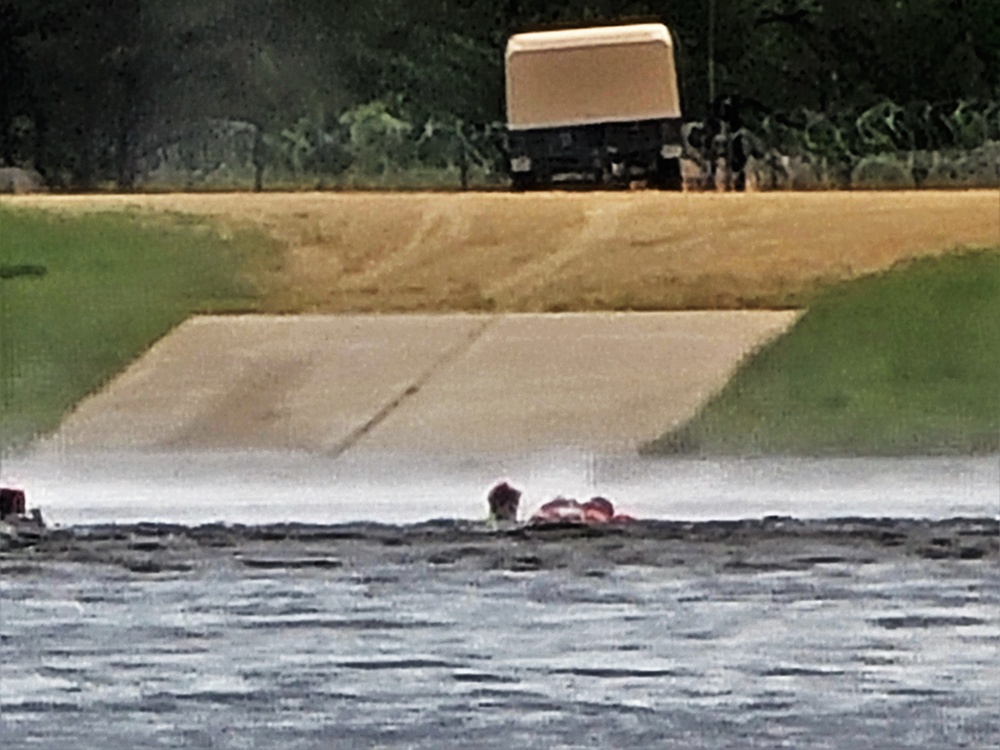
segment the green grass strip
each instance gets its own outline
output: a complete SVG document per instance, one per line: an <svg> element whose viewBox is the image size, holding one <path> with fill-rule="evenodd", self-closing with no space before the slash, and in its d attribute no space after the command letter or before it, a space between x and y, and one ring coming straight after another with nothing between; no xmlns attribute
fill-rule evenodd
<svg viewBox="0 0 1000 750"><path fill-rule="evenodd" d="M224 238L206 222L185 217L118 212L74 216L0 206L0 452L26 445L35 436L53 430L65 413L87 394L92 393L190 314L255 310L258 294L242 272L253 259L268 251L267 239L247 234Z"/></svg>
<svg viewBox="0 0 1000 750"><path fill-rule="evenodd" d="M753 455L967 455L1000 452L1000 247L911 261L882 273L837 285L818 294L794 329L753 356L726 387L693 420L650 444L646 452L660 454Z"/></svg>

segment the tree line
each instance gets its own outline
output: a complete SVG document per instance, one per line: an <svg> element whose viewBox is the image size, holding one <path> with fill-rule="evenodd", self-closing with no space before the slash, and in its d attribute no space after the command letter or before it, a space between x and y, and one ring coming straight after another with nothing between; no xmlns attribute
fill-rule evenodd
<svg viewBox="0 0 1000 750"><path fill-rule="evenodd" d="M660 19L674 35L684 113L691 121L712 117L714 100L741 101L741 123L772 147L809 149L836 157L875 148L970 148L1000 135L1000 5L994 0L668 0L641 2L598 0L371 0L361 3L303 0L0 0L0 165L35 167L55 189L90 189L107 183L127 191L169 148L173 158L197 163L206 127L224 131L229 147L243 150L259 187L278 166L290 175L364 173L447 165L461 169L499 170L502 161L503 51L508 35L523 29Z"/></svg>

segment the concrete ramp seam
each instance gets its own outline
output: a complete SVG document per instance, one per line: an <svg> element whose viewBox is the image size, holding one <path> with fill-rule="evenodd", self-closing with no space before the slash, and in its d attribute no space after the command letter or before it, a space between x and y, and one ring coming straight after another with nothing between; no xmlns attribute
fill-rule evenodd
<svg viewBox="0 0 1000 750"><path fill-rule="evenodd" d="M488 316L460 342L446 351L429 367L416 377L414 381L374 413L366 422L355 429L329 451L330 456L336 459L352 448L406 402L410 398L414 396L440 371L466 354L472 347L497 320L497 316Z"/></svg>
<svg viewBox="0 0 1000 750"><path fill-rule="evenodd" d="M704 402L721 388L748 354L792 325L800 313L796 311L724 312L528 314L503 315L477 340L474 347L435 374L420 391L404 401L356 443L354 453L449 455L496 455L544 452L610 454L631 453L670 427L690 418Z"/></svg>

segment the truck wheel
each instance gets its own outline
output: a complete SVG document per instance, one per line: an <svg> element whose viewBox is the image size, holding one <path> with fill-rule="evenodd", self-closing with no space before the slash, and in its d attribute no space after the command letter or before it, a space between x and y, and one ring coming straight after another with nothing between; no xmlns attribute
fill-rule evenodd
<svg viewBox="0 0 1000 750"><path fill-rule="evenodd" d="M527 191L533 189L538 185L534 174L529 172L520 172L511 174L511 179L512 189L517 192Z"/></svg>
<svg viewBox="0 0 1000 750"><path fill-rule="evenodd" d="M681 162L680 158L661 158L657 159L655 179L653 181L656 188L662 190L666 190L679 191L683 189L683 180Z"/></svg>

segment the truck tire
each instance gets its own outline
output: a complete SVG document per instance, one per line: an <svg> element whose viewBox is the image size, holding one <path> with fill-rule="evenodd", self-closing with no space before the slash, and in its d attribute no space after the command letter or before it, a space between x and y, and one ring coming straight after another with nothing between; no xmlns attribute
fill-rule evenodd
<svg viewBox="0 0 1000 750"><path fill-rule="evenodd" d="M516 192L522 192L531 190L537 188L537 180L535 174L528 172L520 172L511 174L511 182L512 190Z"/></svg>
<svg viewBox="0 0 1000 750"><path fill-rule="evenodd" d="M666 158L658 157L656 165L656 171L653 182L654 186L658 189L663 190L679 191L683 190L683 180L681 162L680 158Z"/></svg>

